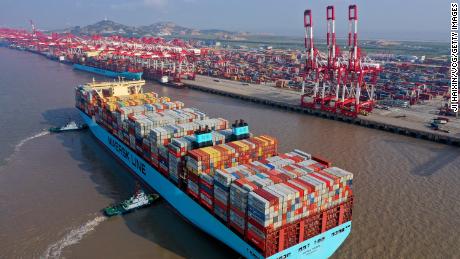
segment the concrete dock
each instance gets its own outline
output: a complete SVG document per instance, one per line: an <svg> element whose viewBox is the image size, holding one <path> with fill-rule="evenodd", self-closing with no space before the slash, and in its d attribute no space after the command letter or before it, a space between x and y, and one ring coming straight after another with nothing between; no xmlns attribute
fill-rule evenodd
<svg viewBox="0 0 460 259"><path fill-rule="evenodd" d="M337 114L333 114L322 111L300 107L300 93L292 90L276 88L268 85L246 84L240 82L214 78L203 76L197 76L195 80L182 80L189 88L240 99L293 111L346 122L366 127L373 128L413 137L451 145L460 146L460 119L452 118L450 122L442 128L450 131L447 133L433 130L428 127L430 120L437 116L434 113L436 109L436 105L416 105L410 108L405 109L399 108L392 108L389 110L379 110L375 109L373 113L367 116L360 115L356 118L352 118Z"/></svg>

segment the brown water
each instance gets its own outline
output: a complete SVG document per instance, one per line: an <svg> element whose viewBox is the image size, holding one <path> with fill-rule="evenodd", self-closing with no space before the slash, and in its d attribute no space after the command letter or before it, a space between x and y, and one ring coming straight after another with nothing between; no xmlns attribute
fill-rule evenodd
<svg viewBox="0 0 460 259"><path fill-rule="evenodd" d="M126 216L107 219L101 216L100 209L113 202L129 197L135 184L131 175L95 141L89 132L52 135L44 133L42 129L65 122L69 117L78 118L74 107L74 86L91 80L93 75L72 70L70 66L60 64L30 53L0 48L0 258L239 258L238 254L186 222L166 202L160 202L151 207ZM281 152L298 148L329 159L337 165L355 173L355 201L352 233L334 258L460 258L460 149L329 120L274 109L242 101L185 89L176 89L150 84L147 88L185 102L187 106L197 107L213 116L221 116L231 120L243 118L248 121L253 132L271 134L279 138Z"/></svg>

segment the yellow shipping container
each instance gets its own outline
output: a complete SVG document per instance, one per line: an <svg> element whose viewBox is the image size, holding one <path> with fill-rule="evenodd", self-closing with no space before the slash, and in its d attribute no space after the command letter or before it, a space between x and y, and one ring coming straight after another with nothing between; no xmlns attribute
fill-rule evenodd
<svg viewBox="0 0 460 259"><path fill-rule="evenodd" d="M215 159L215 155L212 149L207 149L206 153L208 153L211 160L214 160Z"/></svg>
<svg viewBox="0 0 460 259"><path fill-rule="evenodd" d="M235 145L236 145L241 148L243 147L240 142L241 141L232 141L234 142L230 142Z"/></svg>
<svg viewBox="0 0 460 259"><path fill-rule="evenodd" d="M115 103L108 103L107 106L109 111L113 111L116 110L117 107L116 107Z"/></svg>
<svg viewBox="0 0 460 259"><path fill-rule="evenodd" d="M272 145L275 144L275 138L272 137L267 135L264 135L260 136L260 137L268 141L268 143Z"/></svg>
<svg viewBox="0 0 460 259"><path fill-rule="evenodd" d="M87 57L94 57L99 55L100 51L88 51L84 53L86 56Z"/></svg>
<svg viewBox="0 0 460 259"><path fill-rule="evenodd" d="M264 147L268 145L269 141L261 136L257 137L254 137L254 139L256 139L261 142L262 142L262 146L264 146Z"/></svg>
<svg viewBox="0 0 460 259"><path fill-rule="evenodd" d="M241 141L235 141L237 142L232 142L234 143L239 146L240 146L243 151L248 151L250 147L245 143Z"/></svg>

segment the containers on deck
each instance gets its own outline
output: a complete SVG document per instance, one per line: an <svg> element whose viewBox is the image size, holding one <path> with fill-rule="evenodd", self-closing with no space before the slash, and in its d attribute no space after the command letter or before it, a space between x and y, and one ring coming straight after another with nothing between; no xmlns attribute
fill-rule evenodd
<svg viewBox="0 0 460 259"><path fill-rule="evenodd" d="M235 232L262 252L263 256L269 256L350 220L352 203L352 174L340 168L332 167L330 162L299 150L278 154L277 138L266 135L252 137L248 130L247 124L241 121L232 125L230 130L228 121L221 118L208 118L206 114L194 108L184 108L182 102L175 102L166 97L158 97L155 93L134 95L127 97L102 97L84 87L79 87L76 95L77 107L89 115L94 117L99 124L108 130L151 164L162 174Z"/></svg>

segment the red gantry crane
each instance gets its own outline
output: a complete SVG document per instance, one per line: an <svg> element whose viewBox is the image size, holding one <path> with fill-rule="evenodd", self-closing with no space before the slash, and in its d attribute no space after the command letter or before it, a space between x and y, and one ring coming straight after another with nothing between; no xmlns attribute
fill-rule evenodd
<svg viewBox="0 0 460 259"><path fill-rule="evenodd" d="M53 33L49 35L39 32L31 19L32 32L4 28L0 28L0 40L6 41L9 46L34 52L64 62L83 64L107 70L136 72L143 71L146 79L164 80L179 83L183 79L195 79L195 58L201 54L200 49L196 48L188 42L178 39L173 39L169 41L159 37L129 38L118 36L110 36L106 37L98 35L86 36L76 36L69 33L65 34Z"/></svg>
<svg viewBox="0 0 460 259"><path fill-rule="evenodd" d="M313 85L313 89L302 93L301 102L301 106L340 114L351 117L356 117L360 114L366 114L372 111L374 104L374 94L375 86L380 70L380 65L365 57L358 46L358 34L357 30L358 14L356 5L350 5L348 9L349 30L348 37L348 54L342 53L336 43L335 20L335 10L334 6L327 6L326 10L327 28L327 55L325 55L314 48L313 38L312 11L307 9L304 13L305 40L306 56L306 80L310 81Z"/></svg>

